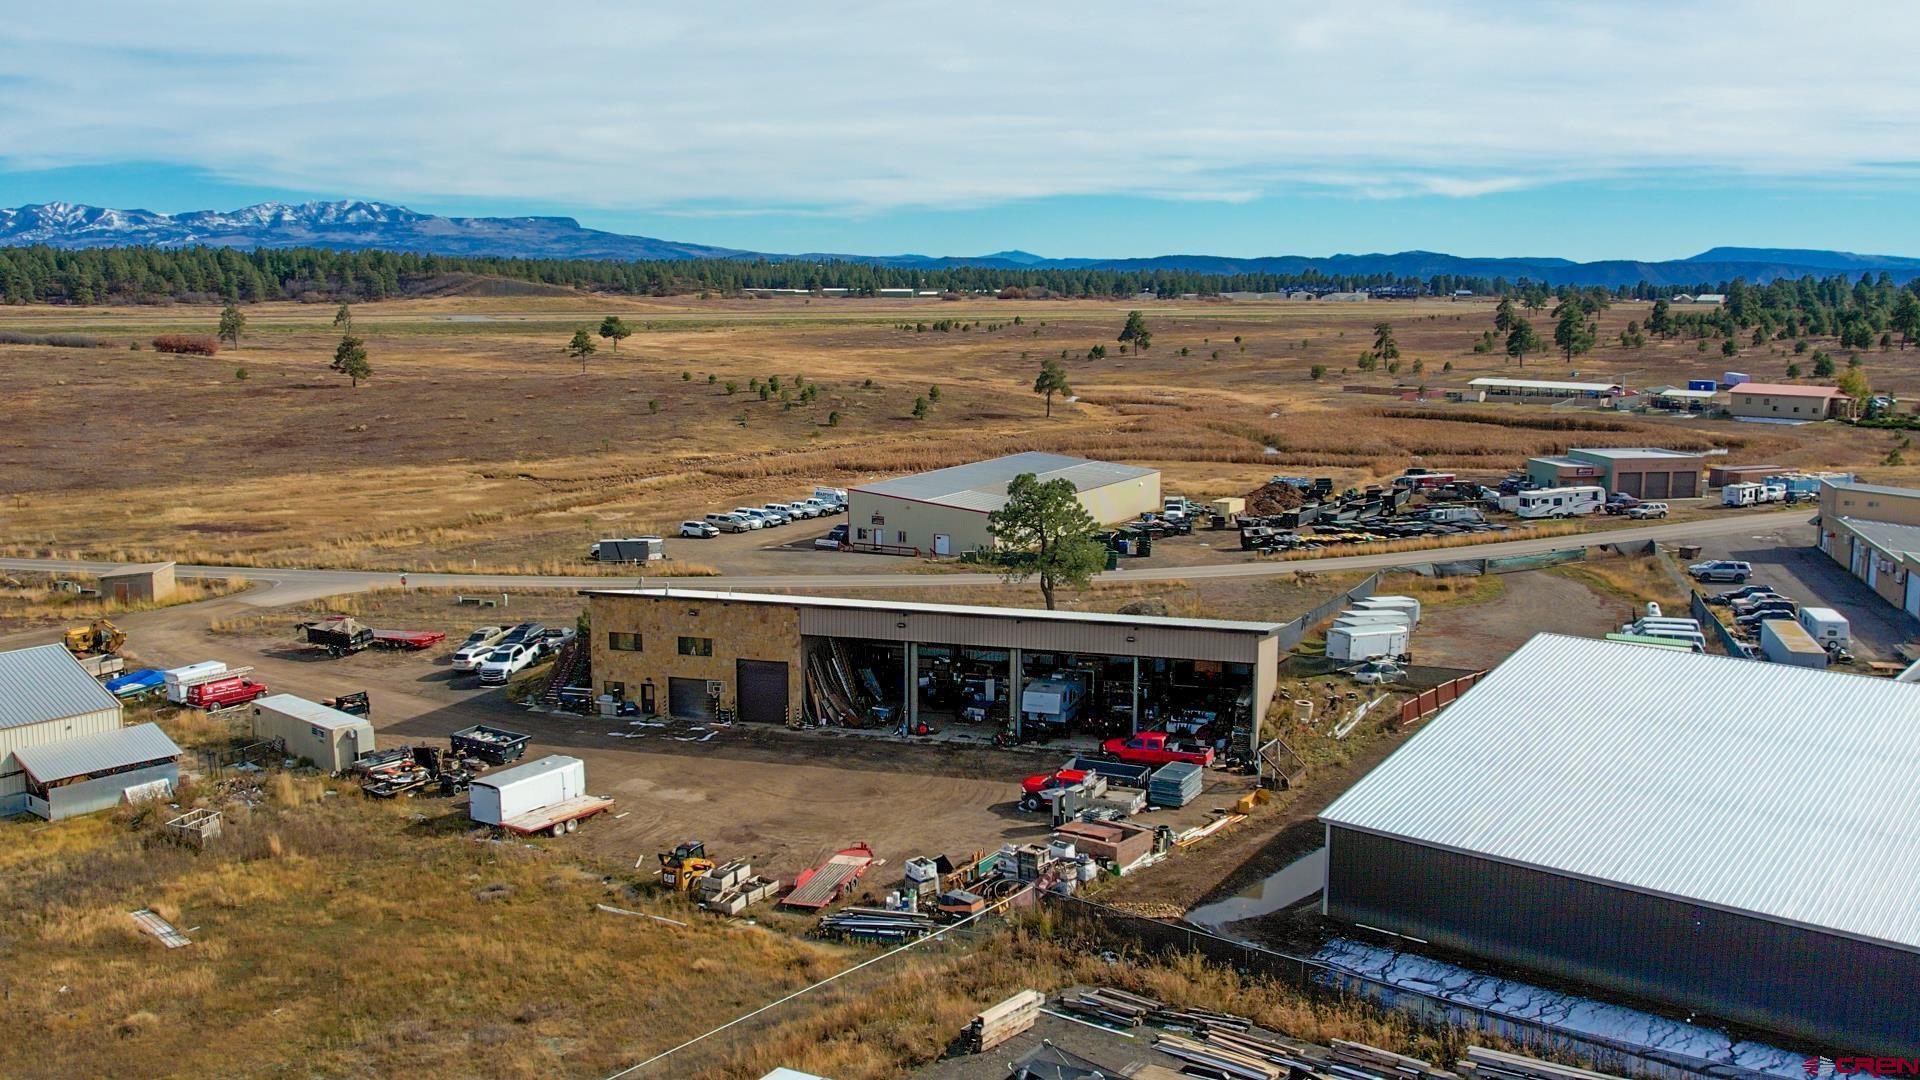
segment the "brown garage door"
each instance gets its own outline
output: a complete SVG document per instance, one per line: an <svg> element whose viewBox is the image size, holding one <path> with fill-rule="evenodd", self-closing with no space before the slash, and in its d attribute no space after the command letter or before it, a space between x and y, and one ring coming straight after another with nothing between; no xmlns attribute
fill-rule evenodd
<svg viewBox="0 0 1920 1080"><path fill-rule="evenodd" d="M1664 472L1650 472L1645 474L1646 481L1644 490L1640 497L1647 499L1656 500L1668 498L1670 494L1669 481L1672 474Z"/></svg>
<svg viewBox="0 0 1920 1080"><path fill-rule="evenodd" d="M1644 474L1636 472L1616 472L1614 476L1614 491L1638 498L1642 496L1642 483Z"/></svg>
<svg viewBox="0 0 1920 1080"><path fill-rule="evenodd" d="M707 680L683 678L669 678L669 714L675 717L703 721L714 720L713 702L707 691Z"/></svg>
<svg viewBox="0 0 1920 1080"><path fill-rule="evenodd" d="M783 725L787 719L789 683L787 662L740 659L737 663L738 713L741 721Z"/></svg>
<svg viewBox="0 0 1920 1080"><path fill-rule="evenodd" d="M1671 498L1694 498L1699 496L1699 475L1697 471L1690 470L1683 472L1675 473L1673 477Z"/></svg>

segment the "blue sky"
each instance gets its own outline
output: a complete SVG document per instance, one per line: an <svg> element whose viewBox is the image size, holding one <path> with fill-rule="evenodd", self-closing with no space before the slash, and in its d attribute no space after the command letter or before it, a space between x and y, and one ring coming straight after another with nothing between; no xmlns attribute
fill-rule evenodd
<svg viewBox="0 0 1920 1080"><path fill-rule="evenodd" d="M724 17L646 5L577 3L529 14L510 6L342 4L325 17L267 5L214 0L156 18L145 6L112 2L83 22L45 5L12 16L0 53L0 205L65 200L169 212L281 200L369 198L447 214L564 214L596 228L761 250L978 254L1013 247L1059 256L1322 254L1423 248L1467 255L1679 258L1715 245L1823 247L1920 255L1920 81L1909 76L1920 28L1909 7L1868 1L1827 9L1763 0L1686 3L1401 3L1180 8L1119 2L1085 10L985 1L962 16L941 3L746 6Z"/></svg>

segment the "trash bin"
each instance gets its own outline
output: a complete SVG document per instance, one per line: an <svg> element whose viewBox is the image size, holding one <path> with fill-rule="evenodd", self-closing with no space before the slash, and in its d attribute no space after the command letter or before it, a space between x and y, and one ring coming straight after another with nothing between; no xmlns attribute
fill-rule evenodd
<svg viewBox="0 0 1920 1080"><path fill-rule="evenodd" d="M1104 569L1110 571L1117 570L1119 563L1119 553L1111 547L1105 551L1105 562Z"/></svg>
<svg viewBox="0 0 1920 1080"><path fill-rule="evenodd" d="M1135 550L1135 554L1141 557L1147 557L1151 555L1153 541L1150 535L1141 537L1137 542Z"/></svg>

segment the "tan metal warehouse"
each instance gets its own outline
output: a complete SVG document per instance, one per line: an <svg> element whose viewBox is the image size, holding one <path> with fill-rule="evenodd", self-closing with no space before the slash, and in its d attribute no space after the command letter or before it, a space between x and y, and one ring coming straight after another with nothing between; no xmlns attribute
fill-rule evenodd
<svg viewBox="0 0 1920 1080"><path fill-rule="evenodd" d="M994 545L987 527L987 515L1005 505L1008 485L1020 474L1032 474L1042 481L1065 479L1075 484L1082 504L1097 523L1105 525L1134 519L1144 512L1161 509L1160 474L1155 470L1040 452L1027 452L858 486L849 491L848 545L855 548L921 555L956 555Z"/></svg>
<svg viewBox="0 0 1920 1080"><path fill-rule="evenodd" d="M14 752L86 736L103 735L122 729L122 704L91 677L62 645L52 644L0 653L0 815L25 812L30 780Z"/></svg>
<svg viewBox="0 0 1920 1080"><path fill-rule="evenodd" d="M1101 720L1126 730L1200 711L1183 705L1205 700L1232 714L1238 741L1258 746L1258 724L1274 698L1279 654L1277 624L853 599L668 589L588 590L593 678L602 693L637 704L642 712L704 719L731 709L744 721L774 723L818 715L817 701L807 682L824 664L857 652L873 658L867 670L887 672L872 684L908 724L919 722L931 679L974 662L996 674L1005 713L1017 721L1031 687L1056 679L1060 671L1082 672Z"/></svg>
<svg viewBox="0 0 1920 1080"><path fill-rule="evenodd" d="M176 590L175 562L151 564L125 567L101 574L98 579L102 599L123 604L156 603L170 599Z"/></svg>

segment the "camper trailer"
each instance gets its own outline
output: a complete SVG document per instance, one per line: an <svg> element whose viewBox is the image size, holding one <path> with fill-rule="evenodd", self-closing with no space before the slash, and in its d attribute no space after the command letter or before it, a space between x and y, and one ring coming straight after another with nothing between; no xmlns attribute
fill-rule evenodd
<svg viewBox="0 0 1920 1080"><path fill-rule="evenodd" d="M1591 514L1603 508L1607 497L1605 490L1597 486L1577 486L1561 488L1537 489L1519 492L1514 511L1521 518L1561 518Z"/></svg>

